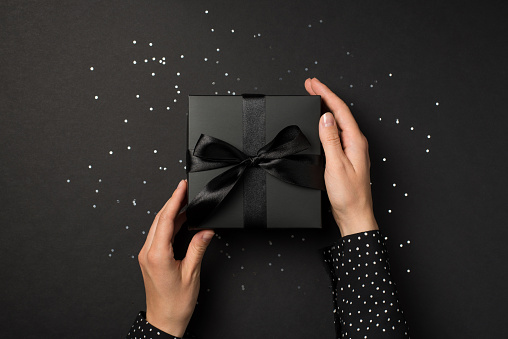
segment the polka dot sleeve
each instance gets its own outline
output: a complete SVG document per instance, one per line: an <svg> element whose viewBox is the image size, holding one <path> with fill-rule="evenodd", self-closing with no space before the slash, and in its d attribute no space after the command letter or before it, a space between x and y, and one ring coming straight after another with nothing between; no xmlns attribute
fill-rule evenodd
<svg viewBox="0 0 508 339"><path fill-rule="evenodd" d="M354 234L344 237L333 245L324 249L323 253L325 265L331 277L334 309L333 308L337 338L369 339L382 338L409 338L407 325L398 303L396 287L391 278L389 260L384 238L379 230Z"/></svg>
<svg viewBox="0 0 508 339"><path fill-rule="evenodd" d="M140 311L133 324L129 332L126 337L126 339L182 339L182 338L171 335L151 325L146 319L146 312Z"/></svg>

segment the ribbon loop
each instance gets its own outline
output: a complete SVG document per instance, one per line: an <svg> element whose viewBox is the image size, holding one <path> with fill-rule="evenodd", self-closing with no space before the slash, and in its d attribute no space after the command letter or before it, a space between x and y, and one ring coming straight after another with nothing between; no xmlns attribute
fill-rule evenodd
<svg viewBox="0 0 508 339"><path fill-rule="evenodd" d="M210 215L211 215L224 199L240 180L248 168L258 166L271 175L287 183L314 189L325 190L323 173L324 169L323 157L319 155L295 154L310 147L310 143L297 125L290 125L281 130L271 142L259 149L256 156L247 155L230 144L219 139L202 134L198 140L192 154L188 153L188 172L195 172L224 167L234 166L209 181L189 204L187 210L187 221L192 225L198 226Z"/></svg>

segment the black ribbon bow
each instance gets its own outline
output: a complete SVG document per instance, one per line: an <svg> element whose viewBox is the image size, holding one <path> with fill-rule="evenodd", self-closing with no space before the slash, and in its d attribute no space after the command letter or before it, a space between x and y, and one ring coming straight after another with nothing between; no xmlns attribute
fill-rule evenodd
<svg viewBox="0 0 508 339"><path fill-rule="evenodd" d="M199 225L214 211L238 182L250 167L258 166L271 175L287 183L314 189L325 190L324 177L324 164L322 155L296 154L310 147L310 143L298 126L292 125L286 127L279 132L273 140L260 149L255 156L249 156L228 143L216 138L202 134L196 144L193 154L189 151L188 172L195 172L202 171L234 165L208 182L205 186L187 206L187 220L190 225Z"/></svg>

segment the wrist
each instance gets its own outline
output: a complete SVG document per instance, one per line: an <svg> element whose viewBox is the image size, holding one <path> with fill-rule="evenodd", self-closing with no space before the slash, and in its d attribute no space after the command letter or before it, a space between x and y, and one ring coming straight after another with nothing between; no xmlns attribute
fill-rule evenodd
<svg viewBox="0 0 508 339"><path fill-rule="evenodd" d="M359 213L352 217L348 216L348 217L343 216L339 217L334 215L335 220L339 228L342 237L357 233L375 230L379 229L377 222L375 219L373 211L369 211L367 212Z"/></svg>
<svg viewBox="0 0 508 339"><path fill-rule="evenodd" d="M187 323L180 321L159 318L147 310L146 315L146 320L153 326L157 328L166 333L176 337L183 337L184 334L187 327Z"/></svg>

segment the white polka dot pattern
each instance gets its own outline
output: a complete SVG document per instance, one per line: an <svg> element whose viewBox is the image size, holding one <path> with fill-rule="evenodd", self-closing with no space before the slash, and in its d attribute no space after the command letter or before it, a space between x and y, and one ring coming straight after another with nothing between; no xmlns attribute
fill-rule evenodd
<svg viewBox="0 0 508 339"><path fill-rule="evenodd" d="M129 332L126 337L128 339L182 339L182 338L171 335L153 326L148 322L146 320L146 312L140 311L133 324Z"/></svg>
<svg viewBox="0 0 508 339"><path fill-rule="evenodd" d="M395 284L391 278L388 254L381 231L377 230L353 234L345 237L338 242L323 250L325 264L329 272L332 282L332 290L337 338L395 338L409 338L408 329L403 313L399 306Z"/></svg>

